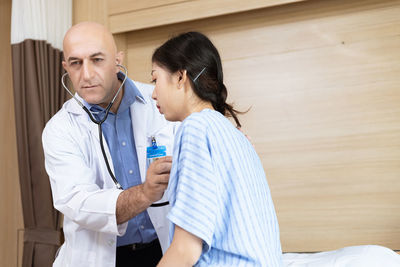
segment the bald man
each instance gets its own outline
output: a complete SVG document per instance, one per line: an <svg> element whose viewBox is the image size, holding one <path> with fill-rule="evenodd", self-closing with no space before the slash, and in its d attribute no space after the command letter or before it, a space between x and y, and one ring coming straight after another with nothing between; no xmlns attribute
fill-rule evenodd
<svg viewBox="0 0 400 267"><path fill-rule="evenodd" d="M98 267L115 266L156 266L168 243L168 230L166 215L169 207L150 207L151 204L161 199L167 186L171 164L171 157L166 157L149 164L146 158L146 148L151 146L152 139L171 152L176 125L167 122L159 113L151 96L154 87L139 83L127 78L111 109L109 114L102 127L105 151L112 171L124 190L118 189L108 171L100 148L98 126L90 120L89 116L74 99L66 101L61 109L46 125L42 138L45 155L46 170L50 178L54 207L65 215L63 227L65 239L52 266L94 266ZM76 92L75 96L92 114L98 120L104 118L106 108L117 92L125 76L118 66L123 63L123 53L117 51L112 34L99 23L85 22L73 26L65 35L63 44L64 54L63 66L66 70Z"/></svg>

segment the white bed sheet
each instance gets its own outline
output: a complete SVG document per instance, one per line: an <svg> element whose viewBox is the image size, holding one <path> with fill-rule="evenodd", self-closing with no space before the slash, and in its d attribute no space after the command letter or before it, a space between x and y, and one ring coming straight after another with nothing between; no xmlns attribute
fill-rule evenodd
<svg viewBox="0 0 400 267"><path fill-rule="evenodd" d="M353 246L331 251L315 253L284 253L283 256L284 266L287 267L400 267L400 255L388 248L382 246L372 245L365 245L363 246Z"/></svg>

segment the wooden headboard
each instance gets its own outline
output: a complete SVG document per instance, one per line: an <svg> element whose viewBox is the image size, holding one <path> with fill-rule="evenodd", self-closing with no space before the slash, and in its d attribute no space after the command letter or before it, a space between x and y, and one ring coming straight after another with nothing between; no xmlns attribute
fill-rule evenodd
<svg viewBox="0 0 400 267"><path fill-rule="evenodd" d="M264 166L272 192L280 225L282 246L284 251L297 252L308 252L328 250L351 245L378 244L400 251L400 1L379 0L363 1L334 0L330 1L310 0L201 19L193 21L126 32L117 34L118 45L126 54L125 62L128 66L131 78L144 82L149 82L151 67L150 58L154 49L172 35L183 31L194 30L201 31L210 37L221 53L230 100L240 109L252 108L242 119L244 131L250 135Z"/></svg>

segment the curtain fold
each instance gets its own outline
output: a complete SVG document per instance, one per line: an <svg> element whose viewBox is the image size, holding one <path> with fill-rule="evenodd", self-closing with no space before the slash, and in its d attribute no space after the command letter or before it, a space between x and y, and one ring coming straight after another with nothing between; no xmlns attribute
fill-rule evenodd
<svg viewBox="0 0 400 267"><path fill-rule="evenodd" d="M12 45L13 78L14 86L17 141L20 178L21 193L25 231L24 236L23 266L51 266L56 251L61 242L60 221L60 215L53 207L49 179L44 168L44 157L41 140L41 135L46 122L56 113L66 99L66 95L61 87L60 79L62 74L62 52L53 48L46 41L26 40L21 43Z"/></svg>
<svg viewBox="0 0 400 267"><path fill-rule="evenodd" d="M42 132L46 123L61 107L67 98L67 95L61 84L61 77L63 73L61 44L63 35L71 25L72 11L72 0L32 0L28 1L18 0L12 0L12 26L11 33L12 63L17 141L19 172L24 225L23 267L43 267L52 266L55 254L62 241L61 214L53 208L52 197L49 179L44 167L44 156L41 139Z"/></svg>

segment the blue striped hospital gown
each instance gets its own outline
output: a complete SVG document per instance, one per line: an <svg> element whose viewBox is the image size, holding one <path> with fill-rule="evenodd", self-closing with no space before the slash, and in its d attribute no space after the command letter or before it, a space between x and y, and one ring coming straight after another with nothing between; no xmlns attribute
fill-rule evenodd
<svg viewBox="0 0 400 267"><path fill-rule="evenodd" d="M231 122L220 113L210 109L206 109L198 113L193 113L183 121L176 135L173 153L173 165L171 171L168 192L171 209L167 218L172 222L170 234L171 241L175 224L203 240L203 251L195 266L227 266L231 267L250 266L283 266L278 223L269 188L261 162L252 145L242 133L233 126Z"/></svg>

